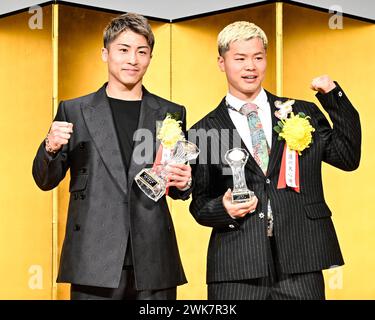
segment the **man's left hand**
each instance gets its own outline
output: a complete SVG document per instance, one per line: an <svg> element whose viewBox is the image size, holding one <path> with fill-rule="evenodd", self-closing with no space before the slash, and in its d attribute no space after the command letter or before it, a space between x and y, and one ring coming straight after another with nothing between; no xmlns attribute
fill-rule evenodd
<svg viewBox="0 0 375 320"><path fill-rule="evenodd" d="M169 180L166 187L170 187L174 186L181 190L182 190L186 189L191 181L191 168L189 165L183 164L177 164L171 163L167 165L168 174L168 178Z"/></svg>
<svg viewBox="0 0 375 320"><path fill-rule="evenodd" d="M336 86L336 85L331 78L327 75L322 75L324 76L320 76L313 79L311 85L311 89L319 92L323 94L327 93L334 89Z"/></svg>

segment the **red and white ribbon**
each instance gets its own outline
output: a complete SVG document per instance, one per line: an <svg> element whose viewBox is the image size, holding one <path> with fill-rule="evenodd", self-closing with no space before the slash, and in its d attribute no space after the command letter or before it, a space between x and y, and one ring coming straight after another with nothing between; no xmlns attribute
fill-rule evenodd
<svg viewBox="0 0 375 320"><path fill-rule="evenodd" d="M284 148L282 160L277 188L280 189L286 188L286 186L293 188L296 192L300 193L299 164L298 154L295 150L290 150L285 144Z"/></svg>
<svg viewBox="0 0 375 320"><path fill-rule="evenodd" d="M172 155L172 151L171 149L163 148L163 145L161 144L160 143L159 148L156 154L155 160L153 165L152 170L156 172L158 167L159 166L164 165L164 163L170 159ZM169 187L167 187L165 193L167 197L169 191Z"/></svg>
<svg viewBox="0 0 375 320"><path fill-rule="evenodd" d="M154 170L152 171L156 171L158 166L160 166L162 164L163 148L162 144L160 144L159 147L158 151L157 151L155 159L153 165L152 169Z"/></svg>

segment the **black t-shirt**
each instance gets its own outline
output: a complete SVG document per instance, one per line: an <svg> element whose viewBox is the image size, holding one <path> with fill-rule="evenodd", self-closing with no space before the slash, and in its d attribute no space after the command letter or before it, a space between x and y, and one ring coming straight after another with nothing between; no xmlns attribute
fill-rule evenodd
<svg viewBox="0 0 375 320"><path fill-rule="evenodd" d="M125 167L127 172L128 172L132 155L134 143L133 136L137 128L140 112L141 104L141 100L132 101L116 99L109 97L108 98L112 113L119 142L122 156ZM132 265L132 256L131 249L130 236L129 234L128 244L125 257L124 263L124 267Z"/></svg>
<svg viewBox="0 0 375 320"><path fill-rule="evenodd" d="M130 101L126 100L122 100L108 97L111 108L116 130L120 145L121 154L127 171L129 170L130 162L132 154L134 143L133 137L134 133L137 129L141 105L141 100Z"/></svg>

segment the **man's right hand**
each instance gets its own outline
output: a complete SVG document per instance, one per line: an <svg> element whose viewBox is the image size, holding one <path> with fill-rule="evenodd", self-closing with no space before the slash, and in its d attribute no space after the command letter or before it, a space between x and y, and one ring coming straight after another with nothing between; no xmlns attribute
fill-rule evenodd
<svg viewBox="0 0 375 320"><path fill-rule="evenodd" d="M231 189L228 189L224 195L223 198L223 204L228 214L234 219L241 218L245 216L246 214L254 212L257 206L258 202L258 198L254 195L251 201L240 203L232 203L232 194Z"/></svg>
<svg viewBox="0 0 375 320"><path fill-rule="evenodd" d="M66 122L54 121L51 126L50 130L48 134L48 145L53 152L58 152L56 151L60 150L63 145L67 144L71 136L71 133L73 133L73 124L71 123ZM46 149L48 151L49 151L47 147Z"/></svg>

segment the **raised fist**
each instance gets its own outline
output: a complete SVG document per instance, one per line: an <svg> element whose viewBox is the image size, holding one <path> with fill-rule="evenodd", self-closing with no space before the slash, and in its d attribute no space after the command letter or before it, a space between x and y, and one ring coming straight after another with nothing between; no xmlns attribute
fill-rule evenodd
<svg viewBox="0 0 375 320"><path fill-rule="evenodd" d="M69 140L73 131L73 124L71 123L66 122L54 121L51 126L50 130L47 137L46 144L46 150L49 152L56 152L61 149L62 146L68 143Z"/></svg>
<svg viewBox="0 0 375 320"><path fill-rule="evenodd" d="M336 87L335 83L330 78L328 75L322 75L324 76L320 76L313 79L311 83L311 89L317 91L318 91L323 94L330 92L330 91Z"/></svg>

